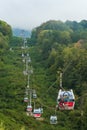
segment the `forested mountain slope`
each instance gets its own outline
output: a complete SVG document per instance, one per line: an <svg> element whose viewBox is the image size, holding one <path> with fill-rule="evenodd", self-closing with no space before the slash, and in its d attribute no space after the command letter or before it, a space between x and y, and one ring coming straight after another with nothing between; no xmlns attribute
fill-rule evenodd
<svg viewBox="0 0 87 130"><path fill-rule="evenodd" d="M86 36L87 32L87 21L85 20L78 23L75 20L74 22L68 21L64 23L60 21L49 21L36 28L32 32L31 38L27 39L27 44L29 47L25 51L21 49L22 43L24 42L22 38L13 37L12 35L11 28L8 24L3 21L0 21L0 28L1 26L0 33L0 129L7 130L65 130L86 130L87 126L86 121L87 123L87 40ZM31 58L31 64L33 68L33 73L30 77L30 87L35 89L37 93L38 98L34 100L32 98L32 105L34 108L34 102L36 102L36 107L40 106L43 107L43 111L42 118L44 120L37 120L31 116L27 116L26 111L27 104L23 102L25 92L25 88L27 84L27 79L25 75L23 75L24 68L24 64L21 56L23 51L29 54ZM71 111L64 111L56 110L56 114L58 118L58 124L54 125L50 125L50 116L55 114L56 101L58 92L59 88L60 90L59 83L59 74L60 70L64 72L63 79L63 85L64 89L68 90L69 89L73 89L76 98L75 105L75 109ZM5 27L5 32L4 30Z"/></svg>

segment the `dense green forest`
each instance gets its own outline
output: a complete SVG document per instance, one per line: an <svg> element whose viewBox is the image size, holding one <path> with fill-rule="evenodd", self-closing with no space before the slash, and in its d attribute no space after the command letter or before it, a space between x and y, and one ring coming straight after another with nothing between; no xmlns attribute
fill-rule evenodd
<svg viewBox="0 0 87 130"><path fill-rule="evenodd" d="M50 20L33 29L32 31L31 38L27 38L27 44L26 51L21 49L24 41L22 37L14 37L12 34L12 30L10 25L3 21L0 21L0 130L87 130L87 72L87 21L83 20L80 22L72 21L68 21L64 22L60 21ZM42 106L43 108L42 120L37 120L31 116L27 116L26 111L26 103L23 102L25 90L27 84L27 80L25 75L23 75L24 65L22 59L22 51L29 53L31 60L31 64L33 68L33 73L30 77L30 87L35 89L37 93L37 97L38 97L35 101L37 106ZM50 116L55 114L55 106L57 105L57 101L58 90L60 89L59 82L59 74L60 70L64 72L63 77L63 85L64 89L68 90L69 89L73 89L75 96L75 110L66 111L68 110L63 111L57 110L56 113L59 122L55 125L50 124ZM32 99L32 107L33 105L34 99Z"/></svg>

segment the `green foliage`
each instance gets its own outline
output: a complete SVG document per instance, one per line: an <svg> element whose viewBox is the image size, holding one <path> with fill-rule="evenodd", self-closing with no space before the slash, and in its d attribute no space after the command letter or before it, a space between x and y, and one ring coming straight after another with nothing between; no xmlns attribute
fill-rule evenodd
<svg viewBox="0 0 87 130"><path fill-rule="evenodd" d="M2 34L1 32L0 35L0 49L7 49L8 47L8 37L7 37L3 35Z"/></svg>
<svg viewBox="0 0 87 130"><path fill-rule="evenodd" d="M10 40L11 36L12 38L12 33L11 26L9 25L5 22L0 20L0 54L2 55L4 52L4 50L8 49L9 44ZM1 58L0 57L0 59L1 59Z"/></svg>
<svg viewBox="0 0 87 130"><path fill-rule="evenodd" d="M0 20L0 32L5 36L11 37L12 35L12 33L11 26L9 25L5 22Z"/></svg>
<svg viewBox="0 0 87 130"><path fill-rule="evenodd" d="M10 46L20 46L18 47L22 46L23 39L20 37L13 36L10 41Z"/></svg>
<svg viewBox="0 0 87 130"><path fill-rule="evenodd" d="M31 37L31 42L34 46L37 43L43 43L43 39L47 39L52 43L57 42L63 44L68 44L74 42L76 42L81 39L85 39L87 40L86 36L87 34L87 21L85 20L83 20L80 22L79 23L75 21L66 21L65 23L61 21L49 20L51 21L46 21L48 22L44 23L38 27L34 29L33 29Z"/></svg>
<svg viewBox="0 0 87 130"><path fill-rule="evenodd" d="M37 27L38 31L39 29L42 30L59 30L64 31L65 30L69 30L68 26L66 25L61 21L49 20L51 21L46 21L48 22L44 23L39 27Z"/></svg>
<svg viewBox="0 0 87 130"><path fill-rule="evenodd" d="M27 104L23 103L24 94L27 80L26 79L27 77L23 75L24 66L22 60L21 54L23 50L20 49L23 41L22 39L17 37L7 38L9 33L5 35L3 30L1 31L0 36L0 92L0 129L3 130L59 130L86 130L87 128L87 71L87 53L86 30L86 21L82 21L81 23L73 22L64 23L60 21L50 21L45 23L38 27L33 31L31 39L29 39L28 43L34 43L27 50L32 60L32 64L34 72L30 78L30 87L34 88L37 93L38 99L36 99L36 107L42 106L44 111L42 115L43 121L36 120L31 116L27 116L25 111ZM76 99L75 104L75 110L71 111L56 111L56 114L58 118L58 124L54 125L50 125L50 116L55 114L55 112L56 100L59 88L59 71L63 70L63 86L65 90L71 89L71 87L74 91ZM32 101L32 106L34 106L34 98ZM72 41L76 41L74 40L79 41L73 44ZM12 47L12 50L9 50L8 48ZM79 40L82 36L83 40ZM77 36L79 37L75 37L74 32ZM77 33L83 31L79 34Z"/></svg>

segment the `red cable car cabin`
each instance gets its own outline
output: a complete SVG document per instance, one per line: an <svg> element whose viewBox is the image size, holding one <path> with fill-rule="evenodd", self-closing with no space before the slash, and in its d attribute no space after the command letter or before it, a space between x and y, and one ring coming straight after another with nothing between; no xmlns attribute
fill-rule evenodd
<svg viewBox="0 0 87 130"><path fill-rule="evenodd" d="M41 109L39 107L38 109L34 109L33 114L34 117L37 118L41 117Z"/></svg>
<svg viewBox="0 0 87 130"><path fill-rule="evenodd" d="M74 109L75 101L75 97L72 89L69 91L62 91L60 88L58 95L57 101L58 107L60 110L73 110Z"/></svg>
<svg viewBox="0 0 87 130"><path fill-rule="evenodd" d="M27 112L31 112L32 111L32 107L33 106L29 105L27 107Z"/></svg>
<svg viewBox="0 0 87 130"><path fill-rule="evenodd" d="M28 102L28 100L29 102L28 97L24 97L24 102Z"/></svg>

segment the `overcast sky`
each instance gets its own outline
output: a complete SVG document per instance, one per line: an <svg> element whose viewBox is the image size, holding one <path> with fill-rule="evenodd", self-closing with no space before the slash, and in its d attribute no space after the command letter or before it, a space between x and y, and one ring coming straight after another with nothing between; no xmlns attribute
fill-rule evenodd
<svg viewBox="0 0 87 130"><path fill-rule="evenodd" d="M48 21L49 20L59 20L64 21L69 20L74 21L72 20L79 21L80 21L84 19L87 20L87 0L0 0L0 19L5 21L13 27L17 27L25 29L29 29L28 30L40 25L44 22Z"/></svg>

